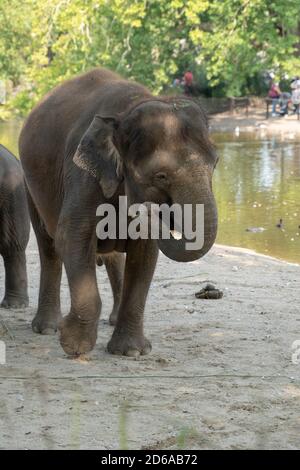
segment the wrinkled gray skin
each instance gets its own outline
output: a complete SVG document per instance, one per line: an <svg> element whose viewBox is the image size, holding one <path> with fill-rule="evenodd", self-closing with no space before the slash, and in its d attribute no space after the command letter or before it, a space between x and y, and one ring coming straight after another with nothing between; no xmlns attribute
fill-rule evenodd
<svg viewBox="0 0 300 470"><path fill-rule="evenodd" d="M50 92L31 113L24 125L19 142L20 154L29 191L29 202L32 221L39 245L41 264L41 280L38 311L33 321L33 331L40 333L53 333L59 326L61 346L68 355L78 355L92 350L96 341L101 304L96 278L95 258L101 257L105 263L112 286L115 304L109 321L116 326L107 348L110 353L134 356L150 353L151 345L143 330L143 316L146 299L155 268L159 248L169 257L177 261L190 261L200 258L209 250L215 240L217 227L217 212L211 184L212 176L217 159L208 135L207 121L201 107L190 100L176 97L162 98L155 97L141 85L126 81L117 75L104 69L97 69L67 82ZM118 195L128 195L129 204L145 202L191 204L205 204L205 244L199 251L186 251L184 240L109 240L101 241L96 238L96 209L99 204L109 201L118 209ZM71 311L65 318L61 319L59 292L62 262L66 269L71 297ZM123 256L126 252L126 264Z"/></svg>
<svg viewBox="0 0 300 470"><path fill-rule="evenodd" d="M20 308L28 306L27 280L25 251L29 237L30 223L26 197L22 170L20 164L14 155L9 152L4 146L0 145L0 253L4 260L5 274L5 293L1 305L4 308Z"/></svg>

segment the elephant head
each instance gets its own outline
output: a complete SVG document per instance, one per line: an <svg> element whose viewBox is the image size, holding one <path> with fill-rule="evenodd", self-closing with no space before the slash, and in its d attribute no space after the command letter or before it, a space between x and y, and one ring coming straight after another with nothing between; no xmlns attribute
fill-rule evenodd
<svg viewBox="0 0 300 470"><path fill-rule="evenodd" d="M212 175L217 162L217 156L208 134L208 125L206 117L200 106L191 99L173 98L150 98L137 104L117 117L104 117L96 116L84 135L74 156L75 163L98 179L105 197L109 198L113 196L122 180L124 180L126 194L130 203L151 203L172 205L176 204L183 208L188 204L191 209L191 227L193 232L197 231L196 222L196 208L201 204L204 209L203 245L196 249L187 249L189 241L182 230L180 237L174 237L171 230L169 239L158 239L159 248L169 258L178 261L191 261L200 258L210 249L216 238L217 226L217 210L212 188Z"/></svg>

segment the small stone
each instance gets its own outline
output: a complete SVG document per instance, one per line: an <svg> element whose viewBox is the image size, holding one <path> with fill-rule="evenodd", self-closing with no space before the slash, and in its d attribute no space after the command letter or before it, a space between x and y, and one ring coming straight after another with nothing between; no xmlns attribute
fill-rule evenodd
<svg viewBox="0 0 300 470"><path fill-rule="evenodd" d="M221 299L223 296L223 292L215 288L213 290L207 289L207 287L202 288L200 291L195 293L195 297L199 299Z"/></svg>
<svg viewBox="0 0 300 470"><path fill-rule="evenodd" d="M168 361L164 358L160 357L156 359L156 362L160 364L164 365L168 364Z"/></svg>

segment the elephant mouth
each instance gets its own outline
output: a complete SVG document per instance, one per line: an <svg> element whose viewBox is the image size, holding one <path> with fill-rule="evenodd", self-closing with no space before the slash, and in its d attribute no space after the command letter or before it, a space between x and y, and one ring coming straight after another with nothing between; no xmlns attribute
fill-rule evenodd
<svg viewBox="0 0 300 470"><path fill-rule="evenodd" d="M182 220L182 224L177 224L172 221L169 227L167 237L160 237L158 241L158 245L161 251L169 258L175 261L184 262L194 261L204 256L211 248L215 240L217 232L217 213L216 206L213 199L209 204L203 205L203 219L197 224L197 218L192 217L190 228L186 230L185 220Z"/></svg>
<svg viewBox="0 0 300 470"><path fill-rule="evenodd" d="M185 262L194 261L205 255L209 250L215 241L217 229L217 211L213 196L210 195L206 204L202 203L198 203L175 204L164 204L164 210L161 205L149 202L145 202L140 205L144 209L138 211L147 221L146 237L155 239L161 251L169 258L176 261ZM139 218L135 212L131 214L129 210L129 215L131 219Z"/></svg>

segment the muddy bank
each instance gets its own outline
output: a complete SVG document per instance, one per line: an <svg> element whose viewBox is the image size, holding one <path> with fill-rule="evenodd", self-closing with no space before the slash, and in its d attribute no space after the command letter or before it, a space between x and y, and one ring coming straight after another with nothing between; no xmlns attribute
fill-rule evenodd
<svg viewBox="0 0 300 470"><path fill-rule="evenodd" d="M153 345L153 353L138 360L111 356L104 351L112 331L107 321L111 305L111 294L104 268L98 268L98 278L103 301L103 309L97 344L88 361L83 362L67 359L58 343L57 337L39 336L31 332L30 323L37 305L39 266L36 242L32 236L28 251L28 261L31 307L23 310L9 311L1 309L1 340L6 342L8 362L0 367L0 448L35 449L68 449L72 448L115 449L126 446L136 449L213 448L239 449L252 448L300 448L300 364L292 364L292 342L300 339L300 306L299 295L300 267L255 254L246 250L217 246L202 260L187 264L178 264L160 256L146 311L146 332ZM194 294L209 280L224 292L223 298L216 300L196 299ZM65 276L62 285L62 311L67 314L69 299ZM3 291L3 265L0 269L1 296Z"/></svg>
<svg viewBox="0 0 300 470"><path fill-rule="evenodd" d="M280 117L271 117L271 111L270 116L267 120L265 107L249 107L248 117L244 109L227 112L213 115L210 119L211 130L217 132L255 132L253 131L262 132L269 134L286 135L290 138L295 138L300 136L300 120L298 121L296 115Z"/></svg>

